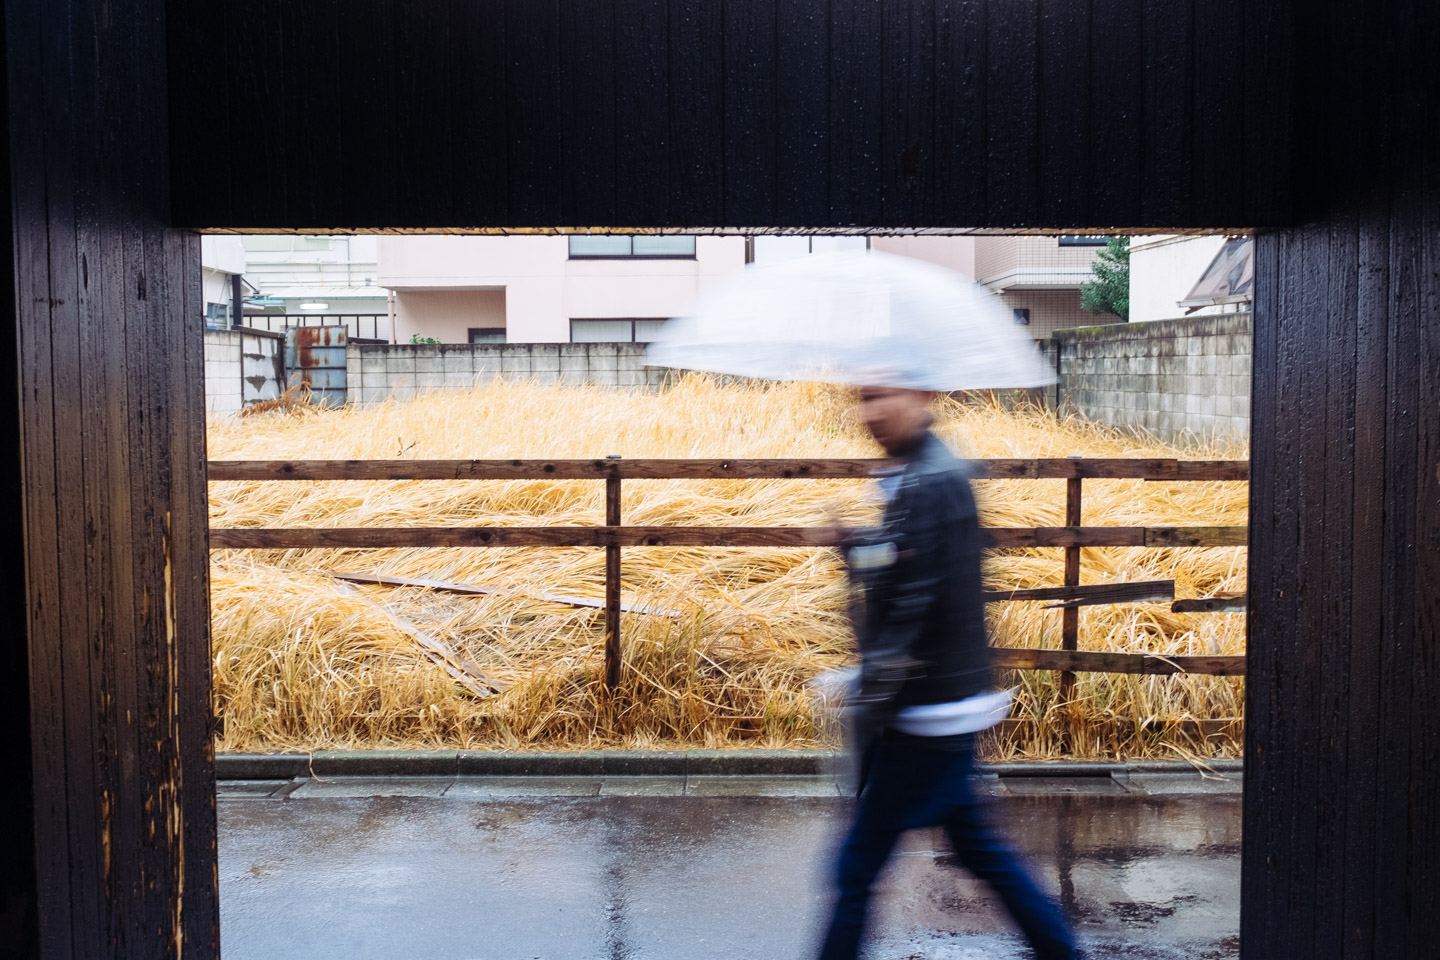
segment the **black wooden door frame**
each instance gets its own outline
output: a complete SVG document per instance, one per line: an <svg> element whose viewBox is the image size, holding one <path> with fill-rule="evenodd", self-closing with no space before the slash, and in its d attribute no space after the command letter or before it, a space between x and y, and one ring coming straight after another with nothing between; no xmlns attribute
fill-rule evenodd
<svg viewBox="0 0 1440 960"><path fill-rule="evenodd" d="M1440 900L1440 729L1432 706L1440 697L1440 145L1436 5L1402 0L812 0L424 0L5 0L4 33L11 306L0 369L12 378L1 439L17 453L4 477L16 570L3 587L26 612L24 639L0 648L0 714L28 733L30 754L0 789L0 813L13 825L0 848L0 955L215 957L218 928L209 665L203 392L197 229L383 229L657 225L670 228L965 229L1258 228L1242 953L1248 958L1418 956L1431 946L1425 906Z"/></svg>

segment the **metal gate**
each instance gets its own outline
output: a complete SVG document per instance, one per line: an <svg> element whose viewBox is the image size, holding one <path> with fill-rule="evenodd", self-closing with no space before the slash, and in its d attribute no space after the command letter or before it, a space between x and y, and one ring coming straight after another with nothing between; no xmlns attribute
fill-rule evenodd
<svg viewBox="0 0 1440 960"><path fill-rule="evenodd" d="M287 386L303 384L309 387L313 404L334 407L344 406L347 398L346 363L348 335L345 326L324 326L320 327L292 327L285 331L285 359Z"/></svg>

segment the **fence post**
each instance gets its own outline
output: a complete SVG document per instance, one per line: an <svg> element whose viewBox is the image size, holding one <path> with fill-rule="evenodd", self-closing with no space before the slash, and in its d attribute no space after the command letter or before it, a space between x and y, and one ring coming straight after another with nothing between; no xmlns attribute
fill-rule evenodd
<svg viewBox="0 0 1440 960"><path fill-rule="evenodd" d="M1065 522L1067 527L1078 527L1082 525L1082 477L1070 477L1066 482ZM1070 605L1062 609L1062 651L1078 651L1079 611L1078 606ZM1078 586L1080 582L1081 547L1068 545L1064 550L1064 586ZM1073 672L1063 670L1060 675L1059 696L1067 711L1073 711L1072 702L1074 696L1075 676Z"/></svg>
<svg viewBox="0 0 1440 960"><path fill-rule="evenodd" d="M605 548L605 600L604 651L605 681L607 689L614 690L618 685L620 677L621 657L620 635L621 631L621 547L616 543L610 543ZM613 528L621 524L621 479L618 475L606 478L606 525ZM620 459L612 456L606 459Z"/></svg>

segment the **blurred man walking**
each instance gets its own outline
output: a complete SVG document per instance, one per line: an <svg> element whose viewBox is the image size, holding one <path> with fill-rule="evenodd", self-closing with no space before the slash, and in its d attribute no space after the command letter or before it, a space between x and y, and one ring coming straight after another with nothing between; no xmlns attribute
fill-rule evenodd
<svg viewBox="0 0 1440 960"><path fill-rule="evenodd" d="M889 387L865 387L861 394L861 410L873 437L902 465L879 481L888 501L881 527L840 543L863 599L854 618L862 659L858 691L851 700L854 749L861 753L862 784L857 811L837 864L837 899L819 960L852 960L858 955L872 886L902 832L942 825L959 862L995 890L1042 960L1064 960L1075 956L1071 935L1064 920L985 821L969 782L974 764L974 734L1005 715L1009 694L993 692L981 592L981 540L975 501L959 462L931 431L930 392Z"/></svg>

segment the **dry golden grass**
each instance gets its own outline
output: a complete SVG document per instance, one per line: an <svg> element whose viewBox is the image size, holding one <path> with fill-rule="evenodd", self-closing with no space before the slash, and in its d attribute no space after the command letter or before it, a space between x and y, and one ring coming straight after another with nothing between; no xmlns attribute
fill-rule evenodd
<svg viewBox="0 0 1440 960"><path fill-rule="evenodd" d="M630 549L624 554L625 599L681 612L678 618L629 614L624 621L624 686L612 698L599 685L601 615L539 598L540 593L602 596L603 556L599 549L482 549L215 552L212 564L213 651L221 750L379 746L509 748L818 745L824 739L803 681L850 658L841 573L832 552L812 549ZM728 385L690 376L662 393L511 382L359 410L286 412L210 422L210 454L216 459L877 456L847 391L815 384ZM602 523L603 485L592 481L382 482L212 483L210 512L215 526L541 525ZM1077 712L1059 709L1055 673L1025 671L1007 679L1021 687L1015 716L1035 721L985 747L991 757L1080 756L1227 755L1240 747L1231 736L1198 741L1177 731L1130 736L1114 723L1240 717L1241 679L1079 674ZM627 481L623 512L627 524L816 524L829 506L858 523L877 509L866 484L852 481ZM1039 412L945 400L940 406L937 430L963 457L1131 456L1244 457L1244 448L1209 445L1179 449ZM1243 615L1174 613L1154 603L1081 608L1081 649L1182 654L1243 653ZM1088 525L1243 524L1245 484L1086 481L1083 522ZM1243 549L1106 549L1085 549L1082 579L1088 583L1174 578L1181 598L1245 589ZM1062 525L1063 481L989 481L975 485L988 525ZM1002 647L1058 647L1061 614L1033 602L990 605L993 641ZM1062 574L1059 549L996 553L987 564L991 589L1058 585ZM327 571L366 572L457 581L502 589L485 597L453 596L418 588L342 587ZM408 622L508 688L498 696L477 697L424 654Z"/></svg>

